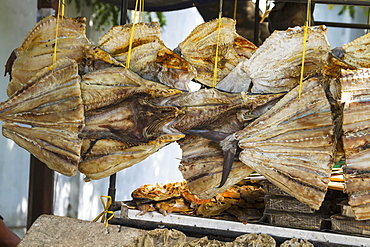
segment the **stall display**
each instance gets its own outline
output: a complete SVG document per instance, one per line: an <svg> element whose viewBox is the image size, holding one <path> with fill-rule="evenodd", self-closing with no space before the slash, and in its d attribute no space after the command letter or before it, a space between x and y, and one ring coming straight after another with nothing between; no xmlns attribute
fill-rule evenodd
<svg viewBox="0 0 370 247"><path fill-rule="evenodd" d="M11 78L7 91L9 99L0 104L0 119L4 122L3 134L34 155L50 168L67 176L74 176L78 170L86 175L86 180L101 179L136 164L170 143L178 141L183 153L180 169L186 182L176 187L169 198L154 199L145 197L145 190L133 192L134 198L151 199L150 203L134 203L142 213L158 210L162 214L177 212L213 217L227 210L232 217L244 222L261 217L263 212L257 210L248 215L237 207L250 202L241 200L242 189L234 187L255 170L284 193L265 196L265 216L271 224L298 227L295 223L300 222L315 230L325 229L331 206L325 203L333 165L343 159L344 191L349 194L348 203L355 219L349 221L370 220L367 156L369 83L368 34L331 51L326 38L326 26L298 27L274 32L259 48L236 33L234 20L225 17L200 25L173 51L167 48L161 40L159 26L155 23L127 24L112 28L95 46L87 39L85 33L86 21L83 17L73 18L49 16L40 21L28 34L21 46L14 50L5 67ZM333 230L351 232L337 226L343 216L331 216ZM202 84L202 89L190 93L188 83L193 80Z"/></svg>

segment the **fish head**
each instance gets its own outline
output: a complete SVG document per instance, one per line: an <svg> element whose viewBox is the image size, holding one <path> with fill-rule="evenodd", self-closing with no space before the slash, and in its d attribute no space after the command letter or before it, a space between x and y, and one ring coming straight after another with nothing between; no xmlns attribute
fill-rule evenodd
<svg viewBox="0 0 370 247"><path fill-rule="evenodd" d="M171 50L164 46L163 45L160 51L159 51L157 56L156 63L160 65L160 70L157 75L160 82L171 87L186 91L190 91L189 83L192 79L196 77L196 71L194 67L188 62L180 56Z"/></svg>

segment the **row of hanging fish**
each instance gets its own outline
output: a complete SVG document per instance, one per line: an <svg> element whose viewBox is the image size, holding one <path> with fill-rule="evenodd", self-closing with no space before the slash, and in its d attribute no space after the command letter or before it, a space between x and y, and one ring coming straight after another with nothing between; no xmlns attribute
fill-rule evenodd
<svg viewBox="0 0 370 247"><path fill-rule="evenodd" d="M324 26L309 27L307 36L303 85L298 85L302 64L303 28L297 27L283 31L276 31L258 48L236 33L234 20L227 18L221 18L220 35L218 39L218 23L214 20L200 25L173 51L166 47L160 37L160 29L157 23L139 23L113 27L94 46L85 36L86 18L59 18L58 34L56 35L57 17L50 16L37 23L20 46L14 50L5 67L11 78L7 91L9 99L0 104L0 118L3 122L3 134L30 152L52 169L68 176L74 176L78 170L86 175L87 179L101 179L138 163L168 144L177 141L182 149L181 171L190 191L202 199L212 198L255 171L263 175L270 181L302 202L315 209L320 207L326 193L333 165L344 155L347 165L344 169L346 192L350 194L349 202L355 212L357 219L370 219L370 189L366 183L370 176L366 161L368 145L367 112L369 71L360 67L369 67L368 50L368 35L331 51L327 41ZM203 89L189 93L190 80L203 84ZM217 79L213 80L216 48L218 40Z"/></svg>

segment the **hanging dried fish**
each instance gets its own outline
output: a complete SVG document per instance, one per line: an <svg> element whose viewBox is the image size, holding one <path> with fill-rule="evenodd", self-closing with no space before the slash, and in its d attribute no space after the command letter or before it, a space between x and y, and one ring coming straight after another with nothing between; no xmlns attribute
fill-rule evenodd
<svg viewBox="0 0 370 247"><path fill-rule="evenodd" d="M79 136L83 139L82 158L78 169L92 179L99 179L140 162L161 148L184 137L184 131L207 124L224 113L243 106L250 111L259 106L279 97L281 95L247 95L223 93L213 89L199 91L191 93L181 93L177 90L168 88L165 90L166 86L158 84L158 88L140 77L143 86L135 88L130 85L120 85L124 89L119 89L124 68L111 68L90 73L83 77L82 85L85 108L89 110L85 114L85 127ZM98 79L101 73L105 77L111 72L109 85L102 85L98 88L94 81L101 83L105 80ZM136 92L123 100L121 95L116 93L121 92ZM105 95L118 95L117 99L113 105L111 99ZM90 102L94 109L99 104L102 108L90 110ZM89 85L83 85L88 77ZM112 78L118 78L115 86ZM151 97L150 94L161 97ZM109 103L102 103L107 99Z"/></svg>
<svg viewBox="0 0 370 247"><path fill-rule="evenodd" d="M139 23L135 24L132 40L132 48L130 58L129 68L147 80L151 80L156 82L160 82L168 86L183 90L189 91L188 83L196 76L196 70L185 60L165 46L160 37L160 25L156 22L150 23ZM132 24L112 27L98 42L99 47L108 52L119 61L126 65L129 54L130 38L132 31Z"/></svg>
<svg viewBox="0 0 370 247"><path fill-rule="evenodd" d="M72 18L60 17L58 25L58 37L56 41L56 26L57 18L53 16L49 16L40 21L30 30L21 46L15 49L13 53L14 56L8 60L6 72L11 73L11 81L8 86L7 92L9 96L13 95L16 91L23 87L29 80L32 77L43 68L53 65L54 47L57 45L56 55L58 59L67 57L75 60L79 65L85 64L87 59L100 60L112 64L119 65L119 62L112 58L109 54L94 46L89 42L85 35L86 23L86 18L82 17L76 18Z"/></svg>
<svg viewBox="0 0 370 247"><path fill-rule="evenodd" d="M6 123L3 126L3 135L13 140L20 146L29 151L48 166L48 167L65 175L72 176L76 174L77 168L80 158L80 153L82 142L78 135L84 125L84 113L80 87L80 78L77 63L73 60L65 58L58 60L55 64L54 69L44 68L27 82L24 87L19 90L11 97L6 101L0 104L0 119Z"/></svg>
<svg viewBox="0 0 370 247"><path fill-rule="evenodd" d="M245 60L243 70L249 78L251 78L253 85L252 92L259 93L273 93L287 91L292 89L299 84L299 80L302 64L303 38L304 27L296 27L283 31L275 31L256 51L249 60ZM327 62L329 51L329 45L326 36L326 28L323 26L309 27L307 37L305 59L305 66L304 77L320 72Z"/></svg>
<svg viewBox="0 0 370 247"><path fill-rule="evenodd" d="M202 24L196 27L185 40L181 42L176 50L188 61L196 68L197 72L196 80L205 85L212 87L213 85L214 67L216 55L216 49L218 37L218 20L216 19ZM251 42L237 34L235 28L235 20L224 17L221 20L219 46L219 51L217 65L217 83L221 80L240 62L251 57L257 47Z"/></svg>
<svg viewBox="0 0 370 247"><path fill-rule="evenodd" d="M202 125L192 127L192 129L184 132L188 135L183 139L178 142L182 150L182 157L180 169L184 178L188 181L188 186L191 192L203 199L208 199L224 191L232 185L238 182L254 171L239 161L235 156L236 148L236 144L223 150L219 145L219 142L229 135L244 128L248 122L262 113L278 101L283 94L254 95L242 94L220 93L217 89L207 90L209 92L218 92L218 97L212 97L207 101L205 101L206 97L199 97L204 101L203 105L193 117L205 119L209 116L213 116L207 122L203 122ZM215 100L220 101L230 101L229 105L224 103L223 108L228 107L227 112L225 110L218 115L211 115L218 106L210 103ZM179 123L192 123L194 120ZM192 110L187 108L190 116ZM227 158L224 162L224 154ZM189 103L194 102L190 100Z"/></svg>
<svg viewBox="0 0 370 247"><path fill-rule="evenodd" d="M231 135L224 141L223 145L239 140L239 146L242 150L239 157L242 162L252 169L263 175L270 181L280 188L304 203L315 209L319 208L325 196L334 160L335 143L333 119L330 106L319 80L314 78L307 81L303 84L302 95L300 99L298 96L299 86L292 90L268 111L245 128Z"/></svg>
<svg viewBox="0 0 370 247"><path fill-rule="evenodd" d="M370 219L370 188L369 184L370 178L370 167L368 162L369 156L369 149L370 131L369 126L370 120L368 116L370 100L370 69L360 69L358 70L343 70L341 79L342 89L342 97L341 101L344 103L343 122L343 144L346 160L346 165L343 169L345 182L345 192L349 194L349 202L355 215L356 219L361 220Z"/></svg>
<svg viewBox="0 0 370 247"><path fill-rule="evenodd" d="M163 107L149 104L150 98L161 97L167 97L171 95L183 93L179 90L170 88L164 85L143 79L131 71L121 67L103 69L83 75L81 84L82 94L85 110L85 119L86 125L79 135L83 139L82 156L78 169L90 179L99 179L107 176L138 163L168 144L182 138L183 134L178 132L174 133L157 132L153 133L151 128L163 126L178 115L179 110L175 107Z"/></svg>

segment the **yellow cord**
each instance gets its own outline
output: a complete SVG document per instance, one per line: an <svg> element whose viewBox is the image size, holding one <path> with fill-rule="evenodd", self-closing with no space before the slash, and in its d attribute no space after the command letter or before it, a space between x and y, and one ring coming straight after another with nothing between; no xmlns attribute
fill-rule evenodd
<svg viewBox="0 0 370 247"><path fill-rule="evenodd" d="M218 27L217 32L218 30L217 36L216 51L215 58L213 78L213 82L212 87L215 88L217 83L217 72L218 58L219 48L220 38L221 24L222 12L222 8L223 0L220 0L220 5L219 3L220 8L218 20Z"/></svg>
<svg viewBox="0 0 370 247"><path fill-rule="evenodd" d="M99 214L93 221L93 222L97 222L100 217L101 219L101 223L104 223L104 221L107 228L108 226L108 221L114 217L114 212L112 211L108 211L109 208L112 202L112 198L109 196L101 196L100 199L103 205L104 211ZM108 219L106 213L112 214L111 215ZM107 198L107 202L104 201L103 198Z"/></svg>
<svg viewBox="0 0 370 247"><path fill-rule="evenodd" d="M304 28L303 43L302 60L301 65L302 63L301 70L299 86L299 98L301 97L303 80L304 74L304 70L305 56L307 44L308 29L310 20L311 10L310 8L311 4L311 0L308 0L307 7L307 16Z"/></svg>
<svg viewBox="0 0 370 247"><path fill-rule="evenodd" d="M234 0L234 11L233 18L236 22L237 7L237 3L239 3L237 1L239 0Z"/></svg>
<svg viewBox="0 0 370 247"><path fill-rule="evenodd" d="M59 24L59 17L63 18L64 16L64 4L65 6L64 0L59 0L58 5L58 12L56 22L56 27L55 42L53 54L53 59L51 69L53 69L56 61L57 59L57 52L58 40L58 36L59 28L58 30ZM60 13L61 5L62 7L61 15L58 13Z"/></svg>
<svg viewBox="0 0 370 247"><path fill-rule="evenodd" d="M129 44L128 55L126 63L126 68L129 69L130 67L130 62L132 49L132 45L134 36L134 31L136 18L138 3L139 0L136 0L135 8L134 12L134 16L132 25L130 37Z"/></svg>

